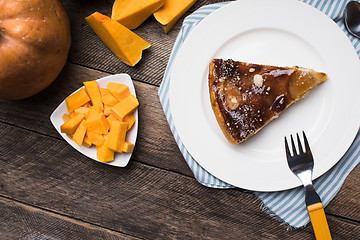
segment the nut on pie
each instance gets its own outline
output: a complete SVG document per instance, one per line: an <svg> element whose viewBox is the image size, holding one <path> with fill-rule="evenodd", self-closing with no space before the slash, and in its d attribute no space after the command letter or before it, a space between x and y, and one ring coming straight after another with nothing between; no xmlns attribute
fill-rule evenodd
<svg viewBox="0 0 360 240"><path fill-rule="evenodd" d="M243 142L255 134L266 125L275 118L289 106L299 100L312 89L316 87L321 83L326 80L327 74L310 69L298 67L281 67L241 62L232 60L212 59L209 65L209 88L211 105L218 123L223 133L229 142L233 144Z"/></svg>

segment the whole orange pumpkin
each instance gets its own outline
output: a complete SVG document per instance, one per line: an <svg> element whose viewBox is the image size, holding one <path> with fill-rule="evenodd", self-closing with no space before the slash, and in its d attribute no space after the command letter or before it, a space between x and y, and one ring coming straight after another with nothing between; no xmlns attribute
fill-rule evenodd
<svg viewBox="0 0 360 240"><path fill-rule="evenodd" d="M45 88L56 79L66 62L71 42L70 24L68 16L60 1L56 0L0 0L0 99L22 99L32 96Z"/></svg>

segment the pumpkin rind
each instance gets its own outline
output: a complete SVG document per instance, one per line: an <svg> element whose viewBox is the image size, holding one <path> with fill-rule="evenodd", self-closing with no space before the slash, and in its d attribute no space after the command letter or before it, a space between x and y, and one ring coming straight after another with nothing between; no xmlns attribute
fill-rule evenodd
<svg viewBox="0 0 360 240"><path fill-rule="evenodd" d="M67 14L59 0L30 0L26 1L16 0L1 0L0 6L0 99L23 99L34 95L44 89L54 81L61 71L66 62L71 42L70 22Z"/></svg>

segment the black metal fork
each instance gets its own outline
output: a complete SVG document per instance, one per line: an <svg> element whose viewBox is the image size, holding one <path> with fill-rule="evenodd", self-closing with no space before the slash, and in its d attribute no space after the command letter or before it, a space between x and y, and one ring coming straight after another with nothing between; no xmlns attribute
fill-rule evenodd
<svg viewBox="0 0 360 240"><path fill-rule="evenodd" d="M291 142L292 150L293 154L291 154L286 136L285 139L285 146L286 154L288 165L290 169L301 181L304 186L305 190L305 201L307 208L312 224L316 239L331 239L331 235L330 232L321 200L316 191L312 183L312 175L314 162L307 138L304 132L302 132L305 146L305 151L302 146L300 139L299 134L296 134L298 146L298 150L297 150L292 134L291 137Z"/></svg>

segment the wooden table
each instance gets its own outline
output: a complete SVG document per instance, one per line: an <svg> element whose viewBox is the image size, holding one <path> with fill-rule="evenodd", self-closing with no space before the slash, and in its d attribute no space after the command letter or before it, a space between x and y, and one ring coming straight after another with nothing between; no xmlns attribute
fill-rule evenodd
<svg viewBox="0 0 360 240"><path fill-rule="evenodd" d="M152 16L135 32L152 44L151 48L145 52L142 61L135 67L128 67L115 57L98 38L83 19L95 11L110 15L113 0L94 1L78 0L62 0L72 23L72 45L67 64L60 75L46 90L28 99L17 101L0 100L0 126L1 130L0 155L0 239L314 239L311 223L304 229L287 231L287 227L261 210L261 205L258 199L251 193L241 189L220 190L204 187L196 181L178 149L171 133L158 98L158 91L171 50L183 19L166 36ZM129 165L124 168L114 167L94 161L82 155L65 142L52 125L49 119L52 112L65 97L81 86L83 81L92 80L115 73L128 73L133 79L140 103L139 112L139 130L136 146ZM325 209L332 234L334 239L360 239L360 166L351 172L341 190ZM214 0L199 0L187 14L205 4L219 2Z"/></svg>

